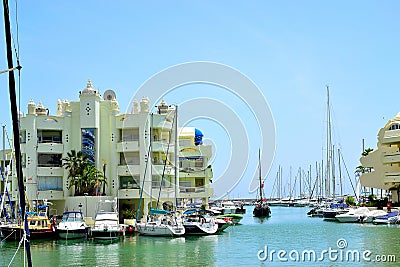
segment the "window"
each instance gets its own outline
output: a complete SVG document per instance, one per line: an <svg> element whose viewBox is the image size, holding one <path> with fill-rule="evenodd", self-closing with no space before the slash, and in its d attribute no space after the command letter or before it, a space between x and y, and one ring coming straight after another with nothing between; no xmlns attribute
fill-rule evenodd
<svg viewBox="0 0 400 267"><path fill-rule="evenodd" d="M165 153L153 152L152 155L152 163L155 165L162 165L166 164L169 165L173 164L168 160L167 162L167 158Z"/></svg>
<svg viewBox="0 0 400 267"><path fill-rule="evenodd" d="M37 131L38 143L62 143L62 131L60 130L39 130Z"/></svg>
<svg viewBox="0 0 400 267"><path fill-rule="evenodd" d="M120 132L120 140L121 142L126 141L139 141L139 128L134 128L130 129L121 129Z"/></svg>
<svg viewBox="0 0 400 267"><path fill-rule="evenodd" d="M400 124L398 123L394 123L390 125L389 130L395 130L400 129Z"/></svg>
<svg viewBox="0 0 400 267"><path fill-rule="evenodd" d="M171 180L171 176L164 176L164 178L158 175L153 175L152 178L152 188L159 188L161 180L162 180L162 188L171 188L172 186Z"/></svg>
<svg viewBox="0 0 400 267"><path fill-rule="evenodd" d="M38 190L41 191L53 190L57 191L61 191L63 190L62 181L62 177L51 177L39 176L38 179Z"/></svg>
<svg viewBox="0 0 400 267"><path fill-rule="evenodd" d="M120 153L120 165L140 165L140 156L139 152L128 152L124 153Z"/></svg>
<svg viewBox="0 0 400 267"><path fill-rule="evenodd" d="M21 130L20 135L20 142L22 143L26 143L26 130Z"/></svg>
<svg viewBox="0 0 400 267"><path fill-rule="evenodd" d="M21 156L21 161L22 167L24 167L25 169L26 165L26 153L22 153Z"/></svg>
<svg viewBox="0 0 400 267"><path fill-rule="evenodd" d="M62 154L47 154L39 153L38 156L38 167L62 167Z"/></svg>
<svg viewBox="0 0 400 267"><path fill-rule="evenodd" d="M139 183L139 176L120 176L120 189L138 189L140 188Z"/></svg>

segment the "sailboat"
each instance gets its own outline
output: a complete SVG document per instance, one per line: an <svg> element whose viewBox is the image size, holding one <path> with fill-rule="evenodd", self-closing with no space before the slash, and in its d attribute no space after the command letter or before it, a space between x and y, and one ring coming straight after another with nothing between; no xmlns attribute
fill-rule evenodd
<svg viewBox="0 0 400 267"><path fill-rule="evenodd" d="M268 217L271 215L271 211L266 200L263 196L263 189L264 185L262 181L261 172L261 162L260 149L259 152L259 188L260 190L259 195L259 199L256 200L255 207L253 211L253 216L256 217Z"/></svg>
<svg viewBox="0 0 400 267"><path fill-rule="evenodd" d="M177 120L178 108L179 107L175 106L175 116L174 120L175 142L174 146L175 150L175 168L174 172L175 178L175 199L174 212L170 211L151 207L149 213L146 217L145 221L136 223L136 229L141 235L156 236L167 236L172 237L181 236L185 234L185 229L182 222L182 218L181 218L176 210L177 203L176 198L177 193L178 173L178 137ZM145 187L143 185L141 191L141 197ZM161 187L162 181L160 181L160 190L161 192ZM139 209L137 214L141 214ZM151 144L148 150L150 151ZM138 202L141 203L141 198ZM168 147L169 150L169 144ZM168 155L168 149L167 152Z"/></svg>

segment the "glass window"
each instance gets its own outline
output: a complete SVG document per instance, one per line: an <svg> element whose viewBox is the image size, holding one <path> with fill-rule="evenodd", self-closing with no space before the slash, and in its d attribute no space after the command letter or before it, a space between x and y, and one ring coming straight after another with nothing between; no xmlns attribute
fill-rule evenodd
<svg viewBox="0 0 400 267"><path fill-rule="evenodd" d="M400 124L396 123L394 123L390 125L389 130L395 130L400 129Z"/></svg>
<svg viewBox="0 0 400 267"><path fill-rule="evenodd" d="M120 141L139 141L139 128L134 128L130 129L121 129L120 132Z"/></svg>
<svg viewBox="0 0 400 267"><path fill-rule="evenodd" d="M138 189L140 188L139 183L139 176L120 176L120 189Z"/></svg>
<svg viewBox="0 0 400 267"><path fill-rule="evenodd" d="M37 131L38 143L61 143L62 141L62 131L60 130L39 130Z"/></svg>
<svg viewBox="0 0 400 267"><path fill-rule="evenodd" d="M38 167L62 167L62 154L49 154L39 153L38 156Z"/></svg>
<svg viewBox="0 0 400 267"><path fill-rule="evenodd" d="M38 190L41 191L46 191L50 190L61 191L63 190L62 181L62 177L49 177L39 176L38 179Z"/></svg>
<svg viewBox="0 0 400 267"><path fill-rule="evenodd" d="M20 142L22 143L26 143L26 130L21 130L20 135Z"/></svg>
<svg viewBox="0 0 400 267"><path fill-rule="evenodd" d="M139 152L126 152L124 153L120 153L120 165L140 165L140 156Z"/></svg>
<svg viewBox="0 0 400 267"><path fill-rule="evenodd" d="M158 188L160 187L160 183L162 180L162 188L168 188L172 187L171 178L171 176L164 176L164 178L161 177L163 176L157 175L153 175L152 180L152 188Z"/></svg>

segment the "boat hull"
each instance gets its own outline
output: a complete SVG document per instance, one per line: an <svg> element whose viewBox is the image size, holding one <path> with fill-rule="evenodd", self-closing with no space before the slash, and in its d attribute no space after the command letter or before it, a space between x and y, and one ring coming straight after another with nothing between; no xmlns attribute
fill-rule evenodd
<svg viewBox="0 0 400 267"><path fill-rule="evenodd" d="M57 234L58 238L63 239L76 239L87 238L87 230L85 229L74 229L70 230L66 229L61 230L57 229Z"/></svg>
<svg viewBox="0 0 400 267"><path fill-rule="evenodd" d="M3 235L2 240L13 241L18 241L22 239L23 235L24 232L22 228L8 227L2 227L0 230L2 234ZM53 230L36 230L30 229L30 238L31 240L46 239L50 239L55 237L55 234Z"/></svg>
<svg viewBox="0 0 400 267"><path fill-rule="evenodd" d="M269 207L267 206L263 207L255 207L253 211L253 216L256 217L269 217L271 215L271 211Z"/></svg>
<svg viewBox="0 0 400 267"><path fill-rule="evenodd" d="M181 226L157 225L151 225L143 223L144 224L138 224L136 225L136 229L139 233L140 235L155 236L167 236L165 237L181 236L185 234L185 228Z"/></svg>
<svg viewBox="0 0 400 267"><path fill-rule="evenodd" d="M333 209L331 210L325 210L323 213L323 218L324 220L337 221L337 220L336 216L342 214L349 212L347 210L339 209Z"/></svg>
<svg viewBox="0 0 400 267"><path fill-rule="evenodd" d="M91 230L91 237L98 240L114 240L119 239L119 238L122 234L120 230Z"/></svg>
<svg viewBox="0 0 400 267"><path fill-rule="evenodd" d="M217 233L218 229L218 225L216 224L212 226L206 227L203 226L199 223L184 223L185 231L185 235L211 235Z"/></svg>

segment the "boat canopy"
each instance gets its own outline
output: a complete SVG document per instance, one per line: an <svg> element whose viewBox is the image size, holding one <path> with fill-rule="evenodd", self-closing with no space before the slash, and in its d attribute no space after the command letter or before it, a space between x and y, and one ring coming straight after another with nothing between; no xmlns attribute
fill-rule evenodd
<svg viewBox="0 0 400 267"><path fill-rule="evenodd" d="M149 213L150 215L161 214L170 214L171 212L167 210L158 209L150 208L150 212Z"/></svg>
<svg viewBox="0 0 400 267"><path fill-rule="evenodd" d="M203 213L201 214L207 213L212 215L214 214L213 211L209 210L199 209L189 209L183 212L184 215L189 215L195 213Z"/></svg>

